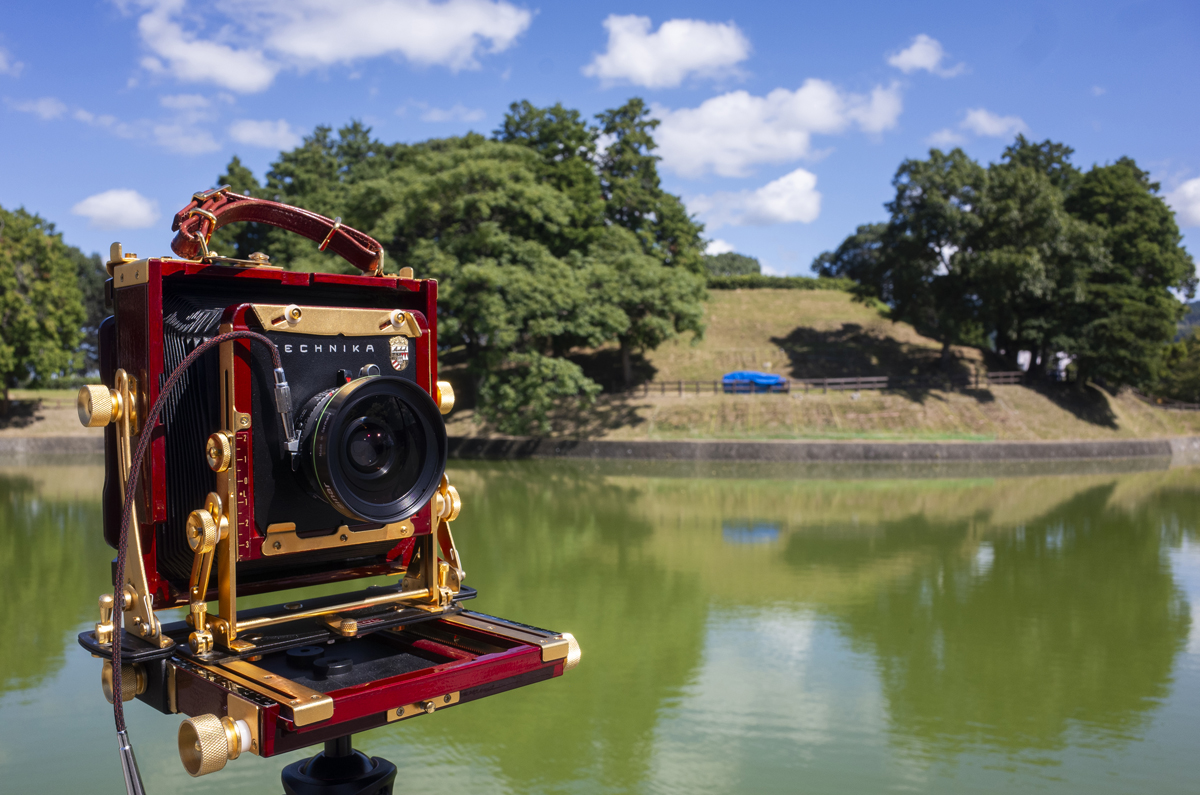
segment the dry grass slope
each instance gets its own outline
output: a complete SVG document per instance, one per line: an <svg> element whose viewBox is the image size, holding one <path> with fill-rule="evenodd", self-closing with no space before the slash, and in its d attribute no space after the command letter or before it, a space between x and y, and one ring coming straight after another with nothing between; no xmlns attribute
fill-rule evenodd
<svg viewBox="0 0 1200 795"><path fill-rule="evenodd" d="M918 390L914 391L775 395L648 395L605 394L589 411L565 410L554 418L553 435L578 438L643 439L730 438L735 439L1026 440L1139 438L1200 434L1200 413L1170 412L1150 407L1127 395L1114 396L1094 387L1084 390L1010 386L966 391ZM876 309L837 291L744 290L710 292L705 338L694 341L689 334L647 354L637 370L655 381L713 380L734 369L759 369L799 378L863 375L916 375L940 371L940 345L903 323L891 323ZM616 383L615 351L605 350L580 358L586 369L604 385ZM468 406L450 415L450 431L457 435L490 435ZM955 347L954 370L967 373L986 366L980 350Z"/></svg>
<svg viewBox="0 0 1200 795"><path fill-rule="evenodd" d="M564 409L553 419L553 435L574 438L643 439L712 439L1032 440L1142 438L1200 434L1200 412L1177 412L1152 408L1125 394L1115 396L1095 387L1084 390L1008 386L964 391L919 390L888 392L811 392L786 395L679 395L675 389L663 397L607 393L590 410ZM864 375L909 375L940 371L940 346L905 324L891 323L876 309L837 291L744 290L712 292L707 308L707 334L701 339L681 338L668 343L638 362L638 372L656 381L713 380L734 369L768 370L795 378ZM73 392L13 392L15 401L8 417L0 419L0 436L61 435L99 435L99 430L82 428L76 417ZM579 359L601 384L614 384L619 372L615 350L600 350ZM468 405L461 405L447 419L453 435L492 435ZM978 349L955 349L955 369L966 373L985 365ZM460 367L443 368L461 397L467 394Z"/></svg>

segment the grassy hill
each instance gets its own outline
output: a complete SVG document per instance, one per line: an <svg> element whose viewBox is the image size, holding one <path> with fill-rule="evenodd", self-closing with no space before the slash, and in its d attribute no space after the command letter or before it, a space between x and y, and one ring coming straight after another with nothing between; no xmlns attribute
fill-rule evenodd
<svg viewBox="0 0 1200 795"><path fill-rule="evenodd" d="M620 376L616 351L605 349L579 358L586 370L609 390L591 410L564 410L554 417L554 436L621 439L738 438L1018 440L1140 438L1200 433L1200 413L1165 411L1144 404L1128 394L1113 395L1092 386L1084 390L1012 386L960 391L920 390L889 392L794 393L790 395L627 395L615 391ZM940 371L940 345L906 324L889 322L878 309L856 301L840 290L711 290L707 310L707 332L700 341L687 336L670 342L636 362L636 373L652 382L717 379L734 369L758 369L797 378L867 375L915 375ZM452 435L489 434L466 404L448 417ZM986 367L980 350L955 347L953 368L963 373ZM459 380L452 367L445 374Z"/></svg>
<svg viewBox="0 0 1200 795"><path fill-rule="evenodd" d="M1149 406L1128 394L1112 395L1093 386L1081 391L1069 388L1009 386L957 391L926 390L802 393L771 395L677 394L640 396L618 392L620 367L616 350L602 349L577 358L589 373L610 390L589 410L563 409L554 418L554 436L621 439L679 439L684 438L1010 440L1139 438L1200 434L1200 412L1167 411ZM733 369L765 370L796 378L868 375L915 375L941 371L939 344L918 334L910 325L889 322L876 308L854 301L848 293L832 290L711 290L704 338L677 338L635 362L638 376L653 383L683 380L715 380ZM99 435L99 430L81 428L76 417L73 393L14 391L14 409L0 423L0 435ZM441 374L454 382L461 401L447 421L453 435L489 435L489 429L476 419L461 370L448 355ZM985 367L984 357L977 349L955 348L953 367L962 373Z"/></svg>

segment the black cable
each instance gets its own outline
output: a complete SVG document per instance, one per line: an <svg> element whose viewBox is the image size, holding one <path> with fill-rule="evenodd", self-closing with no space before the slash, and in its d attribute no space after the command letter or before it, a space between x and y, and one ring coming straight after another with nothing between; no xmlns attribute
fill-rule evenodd
<svg viewBox="0 0 1200 795"><path fill-rule="evenodd" d="M217 344L236 339L251 339L265 344L269 349L277 372L283 369L277 345L265 336L253 331L231 331L205 340L183 359L168 378L143 424L139 442L131 461L131 470L125 488L120 524L117 564L118 585L114 594L112 666L112 686L115 724L118 732L125 732L122 692L122 670L121 666L124 599L122 583L125 565L128 534L134 502L143 462L148 449L155 425L168 397L187 369L205 352ZM141 599L152 600L153 594L140 594Z"/></svg>

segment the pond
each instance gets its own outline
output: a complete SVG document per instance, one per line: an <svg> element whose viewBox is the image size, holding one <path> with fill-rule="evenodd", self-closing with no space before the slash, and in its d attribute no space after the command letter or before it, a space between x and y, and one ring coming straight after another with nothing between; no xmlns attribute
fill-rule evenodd
<svg viewBox="0 0 1200 795"><path fill-rule="evenodd" d="M470 584L481 591L474 609L577 635L584 652L581 666L558 679L355 737L356 747L400 766L396 792L533 793L872 793L881 791L1104 793L1197 791L1196 735L1200 725L1200 535L1200 470L1018 474L960 470L894 473L815 469L800 473L757 468L527 462L454 464L450 474L465 503L454 529ZM50 461L0 469L0 735L0 789L9 792L123 793L110 708L99 691L99 663L77 647L74 635L96 621L96 597L106 589L110 552L99 535L99 466ZM245 756L215 775L190 780L178 761L175 736L180 720L135 702L126 712L148 793L278 793L280 768L307 752L269 759Z"/></svg>

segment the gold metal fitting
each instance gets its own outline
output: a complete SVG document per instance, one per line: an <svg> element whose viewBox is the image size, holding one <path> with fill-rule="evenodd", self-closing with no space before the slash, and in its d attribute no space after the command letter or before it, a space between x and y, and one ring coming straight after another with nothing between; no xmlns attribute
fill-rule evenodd
<svg viewBox="0 0 1200 795"><path fill-rule="evenodd" d="M191 512L186 521L186 533L189 545L194 552L204 554L214 549L219 541L228 534L228 519L223 515L221 497L212 491L207 497L205 507Z"/></svg>
<svg viewBox="0 0 1200 795"><path fill-rule="evenodd" d="M123 245L119 242L113 242L110 247L110 254L108 262L106 262L106 270L109 276L113 276L115 267L124 263L133 261L139 259L135 253L127 254L123 252Z"/></svg>
<svg viewBox="0 0 1200 795"><path fill-rule="evenodd" d="M263 252L254 252L248 255L248 260L259 265L268 265L270 260L270 256Z"/></svg>
<svg viewBox="0 0 1200 795"><path fill-rule="evenodd" d="M119 393L102 385L84 385L79 391L77 398L77 410L81 424L87 427L103 427L117 420L120 416L121 400Z"/></svg>
<svg viewBox="0 0 1200 795"><path fill-rule="evenodd" d="M194 653L203 655L212 651L214 639L213 633L206 628L193 631L189 636L189 646ZM199 611L193 614L193 621L195 621L195 617ZM208 614L204 612L200 617L204 617Z"/></svg>
<svg viewBox="0 0 1200 795"><path fill-rule="evenodd" d="M218 431L208 437L205 450L207 462L211 469L218 473L226 471L232 462L232 435L226 431Z"/></svg>
<svg viewBox="0 0 1200 795"><path fill-rule="evenodd" d="M564 673L572 669L578 665L581 659L581 649L579 644L575 637L570 633L562 633L560 636L568 641L568 652L563 669Z"/></svg>
<svg viewBox="0 0 1200 795"><path fill-rule="evenodd" d="M147 688L147 679L144 667L137 663L127 664L122 664L122 685L121 694L123 702L132 701L136 696L145 692ZM111 705L114 701L113 676L113 666L111 661L105 659L103 663L101 679L102 690L106 699Z"/></svg>
<svg viewBox="0 0 1200 795"><path fill-rule="evenodd" d="M398 273L398 277L402 279L414 279L414 272L413 268L409 267L401 267Z"/></svg>
<svg viewBox="0 0 1200 795"><path fill-rule="evenodd" d="M246 721L225 717L221 718L210 713L185 719L181 724L177 738L179 754L186 771L194 778L223 769L227 761L238 758L243 752L250 750L252 739L250 727Z"/></svg>
<svg viewBox="0 0 1200 795"><path fill-rule="evenodd" d="M450 522L454 521L460 513L462 505L461 498L455 487L444 481L442 489L435 493L434 500L434 513L437 518Z"/></svg>
<svg viewBox="0 0 1200 795"><path fill-rule="evenodd" d="M294 304L284 307L283 317L289 326L294 326L300 322L303 316L303 312L302 308Z"/></svg>
<svg viewBox="0 0 1200 795"><path fill-rule="evenodd" d="M440 380L437 383L437 397L440 413L446 415L451 412L455 404L455 394L451 382Z"/></svg>
<svg viewBox="0 0 1200 795"><path fill-rule="evenodd" d="M95 626L95 634L97 642L101 644L108 644L112 642L114 627L112 619L115 605L115 600L111 594L102 594L99 598L99 605L101 620Z"/></svg>

